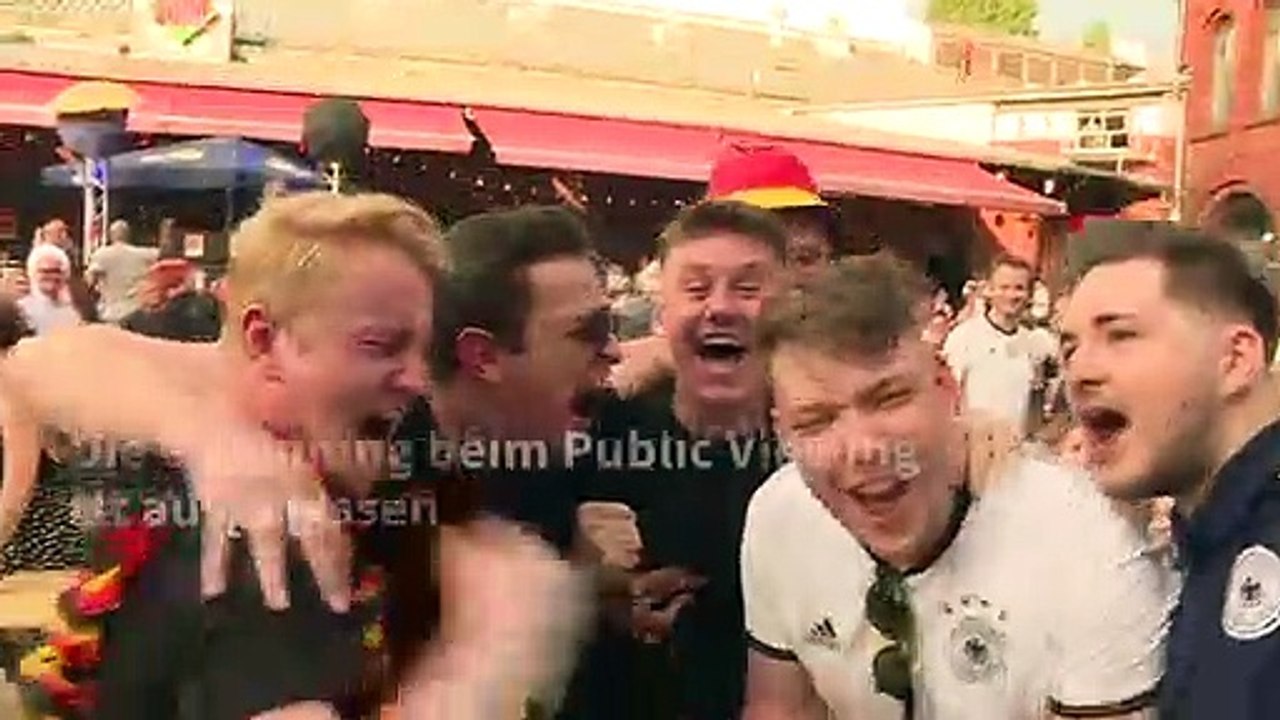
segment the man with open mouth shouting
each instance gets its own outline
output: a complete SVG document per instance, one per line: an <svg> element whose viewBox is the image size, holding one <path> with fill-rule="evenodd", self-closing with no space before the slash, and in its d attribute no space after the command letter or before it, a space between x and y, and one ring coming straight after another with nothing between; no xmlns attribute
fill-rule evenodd
<svg viewBox="0 0 1280 720"><path fill-rule="evenodd" d="M718 157L712 169L707 189L706 200L741 202L767 211L782 223L786 236L783 263L788 283L804 284L830 262L839 248L839 221L836 209L825 202L810 171L800 158L783 148L757 145L731 145ZM674 365L669 345L662 337L643 337L622 344L623 361L614 370L615 382L623 389L639 388L669 378Z"/></svg>
<svg viewBox="0 0 1280 720"><path fill-rule="evenodd" d="M1104 492L1125 500L1176 497L1174 532L1184 585L1170 636L1168 663L1159 704L1162 719L1259 720L1280 717L1280 686L1274 680L1280 659L1280 436L1268 366L1277 344L1277 305L1265 282L1236 246L1195 231L1159 227L1120 242L1085 248L1063 318L1062 354L1070 401L1084 431L1087 457Z"/></svg>
<svg viewBox="0 0 1280 720"><path fill-rule="evenodd" d="M966 478L968 438L956 412L958 397L947 368L920 333L927 284L915 270L883 255L843 260L805 288L770 305L761 321L759 352L769 359L777 430L796 461L774 474L750 501L741 558L746 625L751 643L745 720L791 720L833 717L852 720L1020 720L1049 717L1137 717L1153 702L1160 671L1165 624L1175 585L1158 562L1143 553L1144 539L1078 471L1015 454L1008 458L980 500L971 502Z"/></svg>
<svg viewBox="0 0 1280 720"><path fill-rule="evenodd" d="M708 720L737 718L741 709L746 652L743 636L737 553L746 505L751 495L775 465L763 361L755 349L755 323L764 303L781 286L786 230L772 214L737 201L702 203L683 212L661 235L661 313L675 367L674 377L622 402L604 408L594 444L595 472L585 493L592 500L626 504L644 547L626 568L634 572L632 590L615 635L606 636L589 662L596 705L584 717Z"/></svg>
<svg viewBox="0 0 1280 720"><path fill-rule="evenodd" d="M555 207L530 207L476 216L459 222L445 235L451 268L441 290L431 351L431 412L441 436L434 445L447 451L432 458L437 470L466 473L476 484L478 509L536 528L545 539L563 551L569 550L575 529L576 487L566 468L565 441L577 433L585 433L603 397L609 370L618 357L608 303L596 267L587 227L569 211Z"/></svg>
<svg viewBox="0 0 1280 720"><path fill-rule="evenodd" d="M484 719L517 715L556 652L541 652L574 618L574 575L541 544L509 526L489 521L435 531L429 511L416 513L407 495L371 495L387 469L385 440L411 399L423 393L435 286L440 279L438 229L425 212L390 196L309 194L276 201L244 224L235 237L224 337L214 346L186 346L131 337L108 328L71 332L34 343L5 360L1 374L7 407L5 427L29 439L37 422L64 423L86 432L110 432L158 444L182 461L125 515L99 518L118 543L114 566L70 594L71 614L104 623L95 718L182 719L192 707L200 718L360 718L375 712L386 683L386 637L418 643L392 659L408 718ZM31 662L48 668L30 680L70 706L57 711L83 710L90 694L70 694L66 673L80 674L100 638L89 632L58 638ZM116 382L107 391L85 386L85 364L110 360ZM187 510L181 471L189 470L201 512ZM334 517L330 498L358 503L357 517ZM243 526L250 542L231 541L227 520ZM299 549L316 569L314 583L304 570Z"/></svg>

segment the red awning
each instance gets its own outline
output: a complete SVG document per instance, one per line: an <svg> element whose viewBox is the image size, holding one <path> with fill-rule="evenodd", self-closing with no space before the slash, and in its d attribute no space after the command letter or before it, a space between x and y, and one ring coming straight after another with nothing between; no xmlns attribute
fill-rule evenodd
<svg viewBox="0 0 1280 720"><path fill-rule="evenodd" d="M500 162L517 166L559 168L704 182L709 176L711 163L724 143L741 140L785 146L797 154L810 168L823 192L1054 215L1063 213L1063 204L998 178L980 167L976 160L955 159L816 142L784 140L704 128L645 122L488 109L476 111L477 119L491 141Z"/></svg>
<svg viewBox="0 0 1280 720"><path fill-rule="evenodd" d="M475 112L501 163L514 166L548 168L702 182L709 176L710 164L726 140L766 142L789 147L810 166L824 192L1044 214L1060 214L1063 205L987 173L973 160L944 158L886 150L811 142L773 139L703 127L481 107ZM192 135L229 135L288 142L300 140L302 113L317 97L301 93L186 86L149 82L130 82L141 101L130 117L130 128L140 132ZM361 100L362 107L371 120L373 146L458 153L466 152L471 142L456 106L409 101ZM50 100L77 79L37 73L0 71L0 123L51 127Z"/></svg>

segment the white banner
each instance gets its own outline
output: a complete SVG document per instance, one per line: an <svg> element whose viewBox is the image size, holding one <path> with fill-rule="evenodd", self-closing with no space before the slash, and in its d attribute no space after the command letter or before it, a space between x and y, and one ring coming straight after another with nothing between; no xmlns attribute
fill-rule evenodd
<svg viewBox="0 0 1280 720"><path fill-rule="evenodd" d="M132 0L131 54L135 56L156 58L210 62L229 62L232 57L232 46L234 34L234 0Z"/></svg>

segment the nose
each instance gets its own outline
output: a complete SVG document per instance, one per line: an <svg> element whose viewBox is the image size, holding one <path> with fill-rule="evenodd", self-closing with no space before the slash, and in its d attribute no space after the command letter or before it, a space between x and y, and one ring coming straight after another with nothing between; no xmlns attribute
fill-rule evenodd
<svg viewBox="0 0 1280 720"><path fill-rule="evenodd" d="M850 485L855 484L858 478L868 472L875 472L892 462L893 450L890 443L873 418L853 410L849 410L842 414L834 428L832 451L836 454L832 459L846 472L840 473Z"/></svg>
<svg viewBox="0 0 1280 720"><path fill-rule="evenodd" d="M1061 358L1061 366L1071 397L1087 398L1092 394L1097 392L1104 386L1107 379L1108 365L1090 343L1082 341L1073 347L1069 356Z"/></svg>
<svg viewBox="0 0 1280 720"><path fill-rule="evenodd" d="M403 366L395 375L394 381L396 390L412 396L425 395L427 388L427 371L425 353L419 352L410 353Z"/></svg>
<svg viewBox="0 0 1280 720"><path fill-rule="evenodd" d="M725 283L716 285L707 298L704 311L708 318L727 317L737 314L739 302L737 297Z"/></svg>

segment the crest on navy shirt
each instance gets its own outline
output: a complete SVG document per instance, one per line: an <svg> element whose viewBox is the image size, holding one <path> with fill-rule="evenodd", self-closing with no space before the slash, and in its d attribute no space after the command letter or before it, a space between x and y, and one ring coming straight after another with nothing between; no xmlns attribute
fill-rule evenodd
<svg viewBox="0 0 1280 720"><path fill-rule="evenodd" d="M1225 633L1233 639L1244 641L1256 640L1272 633L1280 626L1280 558L1270 549L1261 545L1254 545L1244 550L1236 557L1227 584L1222 617L1222 626Z"/></svg>
<svg viewBox="0 0 1280 720"><path fill-rule="evenodd" d="M1006 614L981 597L970 594L962 597L959 603L945 603L942 608L943 614L954 618L954 624L949 637L949 653L951 667L957 678L966 684L985 684L1004 675L1006 668L1005 660L1007 640L1004 628Z"/></svg>

